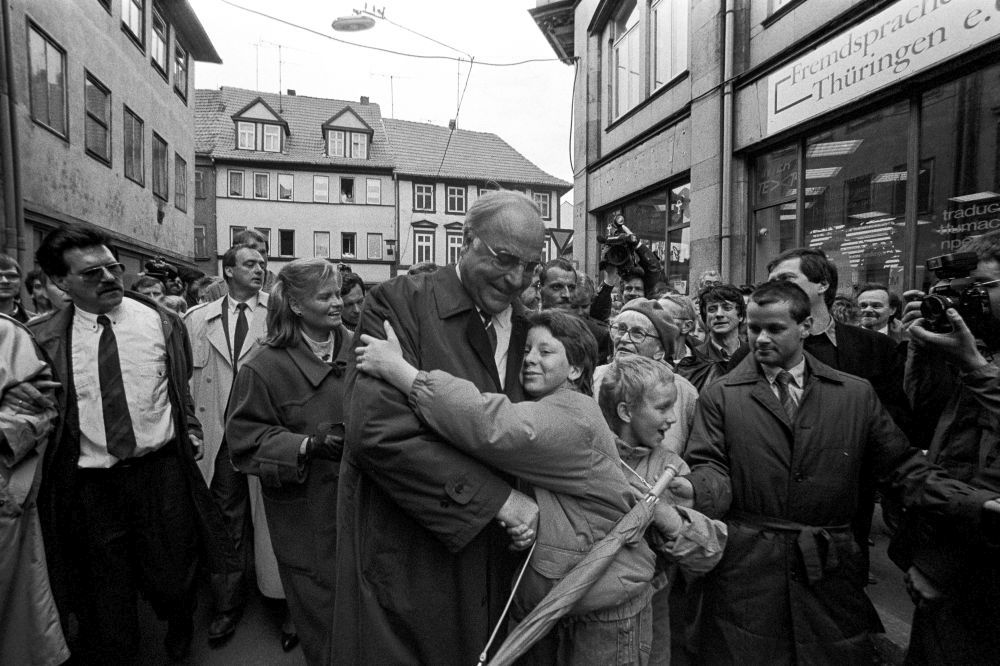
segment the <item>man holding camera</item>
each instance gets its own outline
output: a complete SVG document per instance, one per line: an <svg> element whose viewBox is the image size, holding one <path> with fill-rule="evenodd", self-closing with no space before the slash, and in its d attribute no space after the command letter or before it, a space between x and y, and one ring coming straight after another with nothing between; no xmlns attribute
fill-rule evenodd
<svg viewBox="0 0 1000 666"><path fill-rule="evenodd" d="M922 292L908 292L903 322L911 335L904 384L915 413L937 416L936 428L926 457L946 469L950 475L971 485L983 500L996 497L1000 489L1000 370L992 359L1000 345L1000 246L981 252L961 291L964 298L925 304L921 313ZM982 529L963 528L947 520L912 511L906 514L890 548L890 556L906 573L907 589L916 605L907 663L990 663L1000 651L1000 525L997 514L985 514ZM936 321L934 304L946 307L943 318ZM974 296L980 308L968 308L969 297ZM983 350L977 345L976 336L986 342ZM949 306L961 302L958 310ZM988 310L989 316L975 316Z"/></svg>

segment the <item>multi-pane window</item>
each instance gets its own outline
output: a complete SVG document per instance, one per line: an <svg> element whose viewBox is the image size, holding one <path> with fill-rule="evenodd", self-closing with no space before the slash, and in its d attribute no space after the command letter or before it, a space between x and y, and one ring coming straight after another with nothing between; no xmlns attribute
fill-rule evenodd
<svg viewBox="0 0 1000 666"><path fill-rule="evenodd" d="M293 201L293 174L278 174L278 200L283 201Z"/></svg>
<svg viewBox="0 0 1000 666"><path fill-rule="evenodd" d="M279 256L294 256L294 230L283 229L279 229Z"/></svg>
<svg viewBox="0 0 1000 666"><path fill-rule="evenodd" d="M313 257L330 258L330 232L324 231L314 231L314 246Z"/></svg>
<svg viewBox="0 0 1000 666"><path fill-rule="evenodd" d="M368 136L366 134L352 133L351 136L351 157L355 159L367 159Z"/></svg>
<svg viewBox="0 0 1000 666"><path fill-rule="evenodd" d="M110 165L111 153L111 135L110 131L111 117L111 98L110 91L87 71L85 78L85 149L88 154Z"/></svg>
<svg viewBox="0 0 1000 666"><path fill-rule="evenodd" d="M31 115L34 120L62 136L67 136L67 95L65 73L65 52L53 41L37 29L34 25L30 25L28 33L29 48L30 94Z"/></svg>
<svg viewBox="0 0 1000 666"><path fill-rule="evenodd" d="M614 118L618 117L636 105L643 97L643 84L641 70L642 35L639 25L641 7L636 0L627 0L619 9L613 20L612 47L612 70L614 78L613 94Z"/></svg>
<svg viewBox="0 0 1000 666"><path fill-rule="evenodd" d="M169 191L168 160L167 142L153 131L152 138L152 189L154 194L164 200L167 200Z"/></svg>
<svg viewBox="0 0 1000 666"><path fill-rule="evenodd" d="M381 203L381 179L367 179L366 184L366 202L369 204L373 204L377 205Z"/></svg>
<svg viewBox="0 0 1000 666"><path fill-rule="evenodd" d="M354 178L340 177L340 188L341 192L340 197L341 203L346 203L350 204L355 202Z"/></svg>
<svg viewBox="0 0 1000 666"><path fill-rule="evenodd" d="M419 211L434 211L434 184L414 183L414 210Z"/></svg>
<svg viewBox="0 0 1000 666"><path fill-rule="evenodd" d="M175 153L175 207L182 211L187 211L187 163L180 155Z"/></svg>
<svg viewBox="0 0 1000 666"><path fill-rule="evenodd" d="M329 202L329 176L317 176L319 175L313 177L313 202Z"/></svg>
<svg viewBox="0 0 1000 666"><path fill-rule="evenodd" d="M414 230L414 263L434 262L434 232L430 231L422 231Z"/></svg>
<svg viewBox="0 0 1000 666"><path fill-rule="evenodd" d="M206 227L201 225L194 225L194 253L196 258L208 257Z"/></svg>
<svg viewBox="0 0 1000 666"><path fill-rule="evenodd" d="M652 72L651 86L654 91L680 74L687 69L688 35L687 29L688 19L688 0L658 0L651 5L651 52L650 57Z"/></svg>
<svg viewBox="0 0 1000 666"><path fill-rule="evenodd" d="M464 186L447 186L447 207L446 212L451 213L464 213L466 209L466 190Z"/></svg>
<svg viewBox="0 0 1000 666"><path fill-rule="evenodd" d="M542 219L546 220L550 220L551 218L550 193L546 192L533 192L532 197L534 201L539 208Z"/></svg>
<svg viewBox="0 0 1000 666"><path fill-rule="evenodd" d="M187 100L188 68L189 70L188 55L186 49L180 45L175 36L174 61L174 89L183 99Z"/></svg>
<svg viewBox="0 0 1000 666"><path fill-rule="evenodd" d="M345 156L345 132L338 130L330 130L328 133L328 155L332 157L341 157Z"/></svg>
<svg viewBox="0 0 1000 666"><path fill-rule="evenodd" d="M281 152L281 128L277 125L267 124L263 126L263 149L267 152Z"/></svg>
<svg viewBox="0 0 1000 666"><path fill-rule="evenodd" d="M138 43L140 47L144 45L144 0L122 0L122 23L130 37Z"/></svg>
<svg viewBox="0 0 1000 666"><path fill-rule="evenodd" d="M152 11L151 56L152 61L156 68L166 77L168 70L168 32L167 23L160 14L158 10L154 7Z"/></svg>
<svg viewBox="0 0 1000 666"><path fill-rule="evenodd" d="M243 122L237 122L238 138L238 148L240 149L255 150L255 126L253 123Z"/></svg>
<svg viewBox="0 0 1000 666"><path fill-rule="evenodd" d="M463 245L463 237L461 233L448 233L446 239L447 261L448 264L457 264L460 256Z"/></svg>
<svg viewBox="0 0 1000 666"><path fill-rule="evenodd" d="M194 176L195 176L195 195L196 199L202 199L206 198L204 183L204 172L200 169L196 169Z"/></svg>
<svg viewBox="0 0 1000 666"><path fill-rule="evenodd" d="M355 258L357 253L356 242L356 233L350 232L351 233L345 232L341 234L342 249L341 254L344 257Z"/></svg>
<svg viewBox="0 0 1000 666"><path fill-rule="evenodd" d="M244 197L244 171L229 171L228 174L229 187L228 189L230 197Z"/></svg>
<svg viewBox="0 0 1000 666"><path fill-rule="evenodd" d="M123 138L124 160L124 172L126 177L141 185L144 185L144 133L143 120L125 106L123 116Z"/></svg>
<svg viewBox="0 0 1000 666"><path fill-rule="evenodd" d="M261 199L265 199L269 198L269 173L254 173L254 198Z"/></svg>

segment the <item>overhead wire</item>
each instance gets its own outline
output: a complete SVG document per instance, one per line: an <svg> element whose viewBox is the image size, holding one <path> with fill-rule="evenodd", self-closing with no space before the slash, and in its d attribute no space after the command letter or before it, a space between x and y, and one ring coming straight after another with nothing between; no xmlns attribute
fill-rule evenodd
<svg viewBox="0 0 1000 666"><path fill-rule="evenodd" d="M452 138L458 126L458 119L461 107L468 85L471 75L473 59L470 63L463 89L459 99L453 124L451 126L447 142L437 171L436 176L440 176L441 170L446 159Z"/></svg>

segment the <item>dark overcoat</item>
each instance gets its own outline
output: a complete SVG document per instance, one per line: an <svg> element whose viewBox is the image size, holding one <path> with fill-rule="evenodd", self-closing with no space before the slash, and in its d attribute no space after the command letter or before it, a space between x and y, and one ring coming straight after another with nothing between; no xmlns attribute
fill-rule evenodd
<svg viewBox="0 0 1000 666"><path fill-rule="evenodd" d="M493 520L512 490L507 477L442 441L416 417L403 394L383 382L352 369L348 373L347 441L341 471L338 513L339 532L337 597L332 646L334 664L475 664L508 595L515 557L508 549L509 539ZM440 369L473 382L482 391L503 392L485 330L473 304L458 278L453 265L429 275L404 276L379 285L368 294L357 332L384 338L383 322L388 320L398 334L404 357L421 370ZM506 394L516 401L524 397L518 378L527 326L516 303L506 373Z"/></svg>
<svg viewBox="0 0 1000 666"><path fill-rule="evenodd" d="M56 393L61 420L53 435L45 455L43 480L39 492L39 506L51 583L64 626L75 603L74 582L83 575L77 570L74 549L75 526L71 524L75 494L66 490L75 487L75 476L80 453L80 438L77 402L72 380L70 335L75 307L71 305L61 310L49 312L31 321L28 326L51 363L54 377L63 385ZM160 318L167 354L168 395L172 409L179 454L188 474L203 553L209 571L221 573L240 571L241 567L219 510L197 466L187 433L201 437L202 429L195 415L189 389L191 371L191 348L185 327L177 315L144 296L128 292L125 298L132 298L153 309Z"/></svg>
<svg viewBox="0 0 1000 666"><path fill-rule="evenodd" d="M350 332L341 327L341 349L333 365L322 361L301 341L287 348L261 347L253 351L240 368L233 389L225 432L232 459L239 471L260 477L266 519L282 582L308 664L329 664L329 639L334 608L337 535L336 508L340 458L301 460L298 452L304 439L318 432L322 423L335 424L343 422L344 371L350 351Z"/></svg>
<svg viewBox="0 0 1000 666"><path fill-rule="evenodd" d="M864 591L866 576L861 550L849 526L859 510L861 479L868 474L907 504L970 521L979 520L981 500L970 494L970 487L950 479L907 443L867 381L835 370L806 354L807 380L794 423L790 421L753 356L746 357L733 371L701 392L687 454L696 496L695 508L712 517L725 519L730 535L721 563L706 576L700 656L706 663L832 664L871 663L871 646L866 633L880 628L877 616Z"/></svg>

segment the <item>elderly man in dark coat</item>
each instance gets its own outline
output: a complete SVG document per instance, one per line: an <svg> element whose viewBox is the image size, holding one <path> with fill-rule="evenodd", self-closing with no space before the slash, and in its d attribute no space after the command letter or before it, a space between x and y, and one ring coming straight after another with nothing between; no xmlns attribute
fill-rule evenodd
<svg viewBox="0 0 1000 666"><path fill-rule="evenodd" d="M721 563L706 578L699 655L704 663L835 664L872 662L873 650L867 634L878 626L877 615L863 588L866 580L861 551L850 526L860 508L862 478L870 477L909 506L919 506L967 525L983 521L984 497L926 461L918 449L910 447L867 381L830 368L802 350L811 322L807 295L792 282L769 282L755 291L748 309L748 334L753 354L722 379L705 388L700 397L687 453L692 474L676 482L679 492L694 490L695 508L712 517L725 518L730 537Z"/></svg>
<svg viewBox="0 0 1000 666"><path fill-rule="evenodd" d="M512 488L512 479L439 440L413 413L405 396L386 383L350 369L348 381L347 436L339 488L337 597L331 653L335 663L406 664L474 664L508 596L515 559L500 521L512 526L537 519L537 508L529 498ZM368 294L357 332L385 338L383 322L389 321L398 334L405 358L421 370L440 369L473 382L483 391L503 392L516 401L524 398L518 378L527 327L518 297L530 281L543 249L544 229L536 204L522 194L503 191L481 197L469 210L464 231L464 246L458 265L445 267L434 273L400 277L378 286Z"/></svg>

